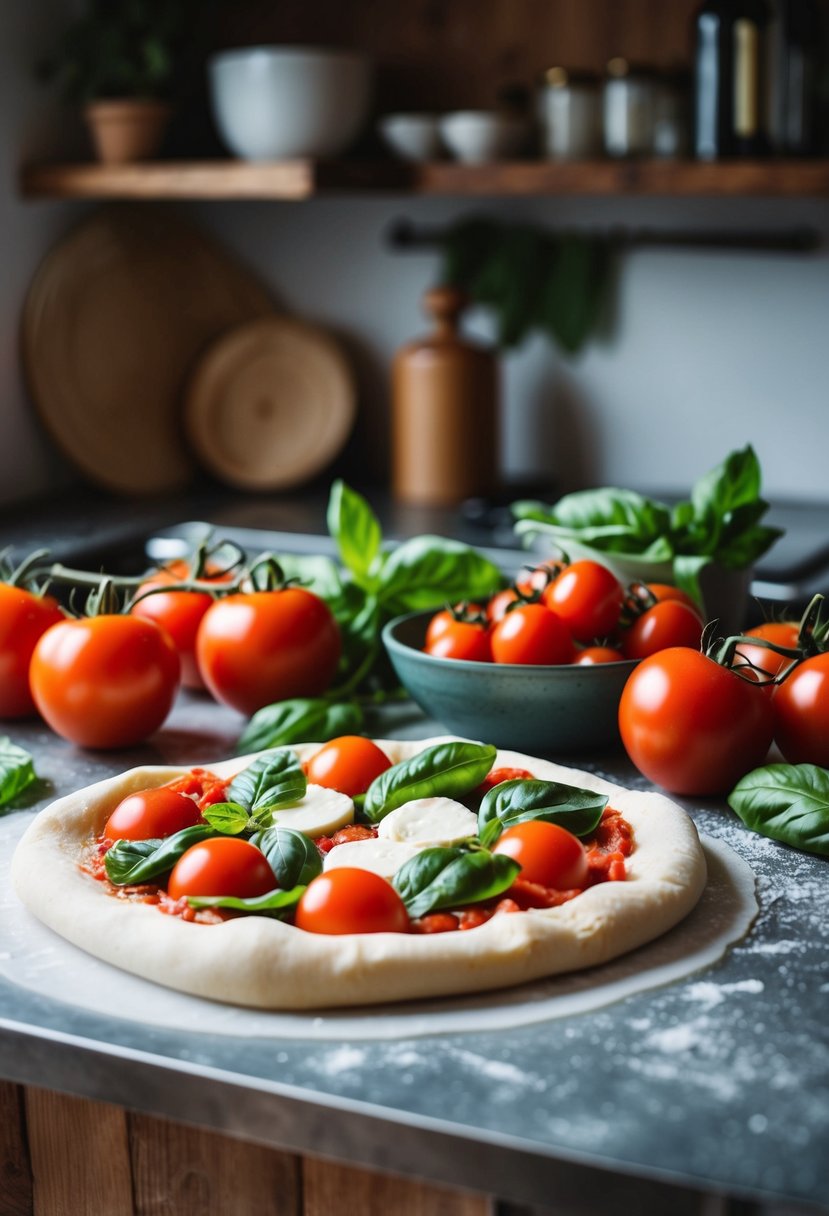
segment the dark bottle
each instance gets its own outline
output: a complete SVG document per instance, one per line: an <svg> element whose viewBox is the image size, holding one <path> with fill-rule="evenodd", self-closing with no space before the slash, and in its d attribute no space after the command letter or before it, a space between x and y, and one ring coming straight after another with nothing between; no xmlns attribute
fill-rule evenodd
<svg viewBox="0 0 829 1216"><path fill-rule="evenodd" d="M698 159L711 160L730 155L734 152L733 111L734 90L733 77L734 56L733 51L734 18L736 6L733 0L705 0L694 18L695 53L694 60L694 153Z"/></svg>
<svg viewBox="0 0 829 1216"><path fill-rule="evenodd" d="M734 154L745 156L761 156L769 151L766 121L766 55L768 23L768 11L765 0L735 0L732 39L733 65L732 85L733 91L732 129Z"/></svg>
<svg viewBox="0 0 829 1216"><path fill-rule="evenodd" d="M782 154L802 156L812 154L816 149L816 112L818 63L820 36L818 14L814 0L772 0L768 37L768 130L773 150Z"/></svg>

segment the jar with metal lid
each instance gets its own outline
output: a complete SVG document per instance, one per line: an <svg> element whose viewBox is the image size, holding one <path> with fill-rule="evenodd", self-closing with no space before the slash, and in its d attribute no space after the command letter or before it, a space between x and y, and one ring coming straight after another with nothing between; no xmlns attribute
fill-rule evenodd
<svg viewBox="0 0 829 1216"><path fill-rule="evenodd" d="M600 79L594 74L569 70L562 67L551 67L543 76L538 96L537 113L541 136L541 153L547 159L564 160L588 159L598 154L602 148Z"/></svg>
<svg viewBox="0 0 829 1216"><path fill-rule="evenodd" d="M653 150L656 88L655 73L649 68L632 65L624 58L617 57L609 60L603 92L603 130L605 151L611 157L628 157L652 154Z"/></svg>

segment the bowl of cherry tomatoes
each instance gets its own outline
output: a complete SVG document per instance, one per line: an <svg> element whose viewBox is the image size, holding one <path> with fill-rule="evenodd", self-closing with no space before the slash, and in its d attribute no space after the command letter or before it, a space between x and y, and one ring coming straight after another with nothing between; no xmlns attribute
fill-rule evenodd
<svg viewBox="0 0 829 1216"><path fill-rule="evenodd" d="M577 561L564 566L543 566L485 603L451 605L438 612L419 612L396 618L384 628L383 639L394 670L411 697L425 712L456 734L491 740L504 747L550 755L609 750L619 744L618 705L625 683L639 660L667 646L684 645L698 648L704 622L697 608L674 587L624 587L606 567L591 561Z"/></svg>

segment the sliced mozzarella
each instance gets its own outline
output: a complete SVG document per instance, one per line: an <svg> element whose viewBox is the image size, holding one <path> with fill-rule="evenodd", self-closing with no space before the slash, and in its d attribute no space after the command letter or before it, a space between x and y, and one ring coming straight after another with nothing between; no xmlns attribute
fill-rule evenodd
<svg viewBox="0 0 829 1216"><path fill-rule="evenodd" d="M288 807L276 809L273 813L273 822L280 826L297 830L313 838L332 834L339 829L353 822L354 812L354 804L348 796L320 786L309 784L303 799L295 804Z"/></svg>
<svg viewBox="0 0 829 1216"><path fill-rule="evenodd" d="M381 820L378 831L380 838L422 845L449 845L477 834L477 817L458 801L444 797L428 797L407 802L391 812Z"/></svg>
<svg viewBox="0 0 829 1216"><path fill-rule="evenodd" d="M417 846L399 841L375 838L347 842L335 847L324 857L324 870L346 866L369 870L390 881L402 865L422 850Z"/></svg>

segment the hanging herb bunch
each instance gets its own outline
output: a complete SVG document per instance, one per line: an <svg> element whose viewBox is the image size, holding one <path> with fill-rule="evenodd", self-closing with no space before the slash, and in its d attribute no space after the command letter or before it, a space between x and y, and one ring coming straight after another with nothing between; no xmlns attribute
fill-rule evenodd
<svg viewBox="0 0 829 1216"><path fill-rule="evenodd" d="M598 327L609 287L612 268L612 245L607 238L573 232L553 233L535 225L507 223L485 218L468 218L445 230L441 240L444 256L440 282L463 289L473 303L489 308L496 317L498 342L503 347L516 347L535 329L545 333L569 353L577 353Z"/></svg>

